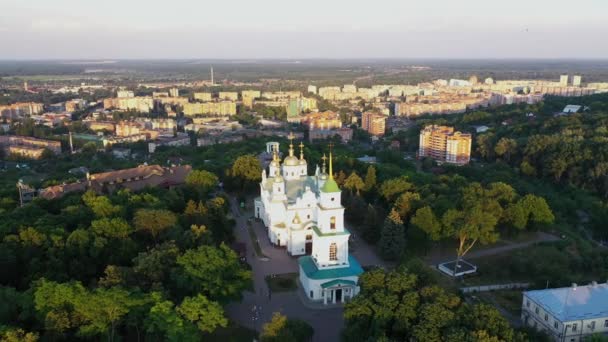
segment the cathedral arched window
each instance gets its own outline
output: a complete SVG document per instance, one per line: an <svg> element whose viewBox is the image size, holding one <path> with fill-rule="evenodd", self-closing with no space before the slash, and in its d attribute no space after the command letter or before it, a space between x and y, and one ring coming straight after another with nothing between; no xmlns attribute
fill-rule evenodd
<svg viewBox="0 0 608 342"><path fill-rule="evenodd" d="M336 218L337 217L333 216L330 219L330 229L334 230L335 228L336 230Z"/></svg>
<svg viewBox="0 0 608 342"><path fill-rule="evenodd" d="M337 244L335 243L331 243L329 250L329 259L332 261L337 261Z"/></svg>

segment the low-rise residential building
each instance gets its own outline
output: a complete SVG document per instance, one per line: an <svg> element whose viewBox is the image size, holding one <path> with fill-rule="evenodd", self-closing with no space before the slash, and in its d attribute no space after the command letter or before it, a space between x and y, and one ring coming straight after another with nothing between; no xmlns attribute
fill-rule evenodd
<svg viewBox="0 0 608 342"><path fill-rule="evenodd" d="M48 187L40 190L39 197L47 199L54 199L59 198L68 193L92 190L99 194L106 192L111 193L121 189L128 189L134 191L138 191L148 187L171 187L185 183L185 179L192 169L190 165L167 167L162 167L159 165L140 165L139 167L95 174L87 174L86 179L71 183Z"/></svg>
<svg viewBox="0 0 608 342"><path fill-rule="evenodd" d="M169 136L162 136L152 142L148 142L148 147L149 153L154 153L158 147L165 146L173 146L171 147L180 146L191 146L191 139L189 135L185 133L177 133L176 137L172 136L168 137Z"/></svg>
<svg viewBox="0 0 608 342"><path fill-rule="evenodd" d="M353 132L352 128L339 128L335 129L317 129L309 130L309 141L311 142L315 140L319 140L326 139L333 137L337 135L339 136L343 142L348 142L352 140Z"/></svg>
<svg viewBox="0 0 608 342"><path fill-rule="evenodd" d="M581 342L593 335L608 335L608 283L599 284L593 281L590 285L580 286L574 284L570 287L525 291L523 295L521 319L524 325L543 332L548 335L556 342Z"/></svg>
<svg viewBox="0 0 608 342"><path fill-rule="evenodd" d="M125 136L117 136L105 137L102 139L102 143L104 147L108 147L114 145L114 144L125 143L130 143L134 142L145 141L149 139L150 138L148 134L144 133L138 133L140 134L136 134Z"/></svg>
<svg viewBox="0 0 608 342"><path fill-rule="evenodd" d="M419 157L429 157L440 162L444 162L461 165L466 164L470 161L471 139L472 139L470 134L454 131L454 127L431 125L426 127L420 132L419 143Z"/></svg>
<svg viewBox="0 0 608 342"><path fill-rule="evenodd" d="M94 121L88 120L84 121L83 119L83 122L90 130L95 131L107 131L114 132L115 130L115 124L114 122L104 121Z"/></svg>

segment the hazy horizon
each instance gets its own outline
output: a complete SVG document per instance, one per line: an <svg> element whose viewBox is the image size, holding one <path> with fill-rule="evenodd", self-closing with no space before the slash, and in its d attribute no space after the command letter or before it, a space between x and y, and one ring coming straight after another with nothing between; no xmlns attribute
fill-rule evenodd
<svg viewBox="0 0 608 342"><path fill-rule="evenodd" d="M604 19L608 9L608 2L600 0L583 0L576 2L539 0L535 1L514 0L508 3L496 3L479 0L414 2L386 0L364 5L351 1L331 1L311 0L304 2L269 0L258 2L238 0L228 3L210 3L191 0L157 1L127 1L109 0L94 3L75 0L41 1L4 0L0 7L0 60L24 60L185 59L225 60L238 59L450 59L608 59L608 45L601 43L600 37L608 35L608 22Z"/></svg>

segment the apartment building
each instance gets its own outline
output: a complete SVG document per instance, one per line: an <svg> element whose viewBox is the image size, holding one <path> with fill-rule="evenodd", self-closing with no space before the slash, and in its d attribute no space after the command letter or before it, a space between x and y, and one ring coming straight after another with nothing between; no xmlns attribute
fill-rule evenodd
<svg viewBox="0 0 608 342"><path fill-rule="evenodd" d="M263 92L261 97L266 99L273 100L285 100L302 97L302 93L299 91L280 91L278 92Z"/></svg>
<svg viewBox="0 0 608 342"><path fill-rule="evenodd" d="M26 102L20 102L9 105L0 106L0 117L7 118L19 118L28 115L34 115L42 113L44 110L44 106L42 103Z"/></svg>
<svg viewBox="0 0 608 342"><path fill-rule="evenodd" d="M236 103L231 101L224 101L220 102L216 102L194 103L187 103L183 105L183 112L185 116L206 115L218 115L223 116L232 115L236 115Z"/></svg>
<svg viewBox="0 0 608 342"><path fill-rule="evenodd" d="M73 99L75 100L70 100L65 102L65 111L69 113L72 113L78 110L80 110L85 109L87 104L85 100L81 99Z"/></svg>
<svg viewBox="0 0 608 342"><path fill-rule="evenodd" d="M208 102L212 101L212 93L206 92L197 92L193 94L194 101L195 100L197 100L203 102Z"/></svg>
<svg viewBox="0 0 608 342"><path fill-rule="evenodd" d="M420 133L419 140L419 157L429 157L440 162L445 162L460 165L467 164L470 160L471 142L472 138L470 134L463 133L455 131L453 127L433 125L425 127Z"/></svg>
<svg viewBox="0 0 608 342"><path fill-rule="evenodd" d="M152 94L153 99L154 98L165 97L169 97L169 93L167 92L158 92L154 91Z"/></svg>
<svg viewBox="0 0 608 342"><path fill-rule="evenodd" d="M0 136L0 146L4 151L6 155L14 154L33 159L39 159L45 150L49 150L55 154L61 154L61 144L59 141L55 141L23 136L16 136L8 135L6 136Z"/></svg>
<svg viewBox="0 0 608 342"><path fill-rule="evenodd" d="M317 111L317 103L316 99L312 98L290 98L286 107L287 117L294 117L299 115L304 112L311 111Z"/></svg>
<svg viewBox="0 0 608 342"><path fill-rule="evenodd" d="M134 122L126 121L120 121L115 127L115 135L119 137L125 137L134 135L142 133L139 124Z"/></svg>
<svg viewBox="0 0 608 342"><path fill-rule="evenodd" d="M135 97L134 92L132 91L121 89L117 91L117 97L120 98L131 98Z"/></svg>
<svg viewBox="0 0 608 342"><path fill-rule="evenodd" d="M527 291L523 292L521 318L524 325L546 333L556 342L581 342L593 335L608 335L608 283L601 283L593 282L589 285L581 286L574 284L570 287Z"/></svg>
<svg viewBox="0 0 608 342"><path fill-rule="evenodd" d="M376 136L380 136L385 134L386 126L386 116L381 114L377 114L372 112L366 112L362 114L362 122L361 127L365 130L372 135Z"/></svg>
<svg viewBox="0 0 608 342"><path fill-rule="evenodd" d="M238 92L219 92L219 99L224 100L237 101L238 99Z"/></svg>
<svg viewBox="0 0 608 342"><path fill-rule="evenodd" d="M94 131L101 131L105 130L107 131L114 132L115 130L115 124L114 122L104 121L91 121L87 120L82 122L91 130Z"/></svg>
<svg viewBox="0 0 608 342"><path fill-rule="evenodd" d="M133 110L144 113L149 113L154 107L154 99L151 97L119 97L115 98L107 98L103 100L104 109L112 109L129 110Z"/></svg>
<svg viewBox="0 0 608 342"><path fill-rule="evenodd" d="M305 115L301 122L303 124L308 127L309 130L315 130L319 129L321 130L330 129L334 129L342 127L342 123L340 119L340 115L338 113L331 111L326 111L324 112L320 112L312 113Z"/></svg>
<svg viewBox="0 0 608 342"><path fill-rule="evenodd" d="M179 89L177 88L171 88L170 90L169 88L169 93L170 97L179 97Z"/></svg>
<svg viewBox="0 0 608 342"><path fill-rule="evenodd" d="M252 108L254 103L254 100L260 98L262 93L258 90L242 90L241 94L243 105L247 107Z"/></svg>

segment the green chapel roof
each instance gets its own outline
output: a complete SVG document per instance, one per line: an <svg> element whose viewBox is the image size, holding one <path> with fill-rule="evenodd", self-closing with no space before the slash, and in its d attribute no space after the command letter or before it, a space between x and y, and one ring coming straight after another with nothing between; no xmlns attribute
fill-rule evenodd
<svg viewBox="0 0 608 342"><path fill-rule="evenodd" d="M324 184L321 190L322 191L328 193L335 192L339 192L341 191L338 185L333 178L334 177L330 177Z"/></svg>

